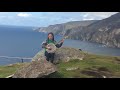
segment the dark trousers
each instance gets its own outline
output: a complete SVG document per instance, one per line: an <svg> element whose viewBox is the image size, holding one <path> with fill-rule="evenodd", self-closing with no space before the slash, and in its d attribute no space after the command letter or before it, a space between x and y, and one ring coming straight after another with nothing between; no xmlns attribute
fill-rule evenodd
<svg viewBox="0 0 120 90"><path fill-rule="evenodd" d="M48 53L46 50L45 52L46 60L49 61L51 61L53 63L55 53Z"/></svg>

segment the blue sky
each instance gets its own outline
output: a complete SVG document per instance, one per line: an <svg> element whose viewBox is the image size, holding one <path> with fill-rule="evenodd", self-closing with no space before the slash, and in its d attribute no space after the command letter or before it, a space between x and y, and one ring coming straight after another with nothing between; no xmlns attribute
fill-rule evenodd
<svg viewBox="0 0 120 90"><path fill-rule="evenodd" d="M33 26L44 27L50 25L56 24L63 23L71 21L75 21L90 20L100 20L108 17L118 12L0 12L0 25L10 25L25 26Z"/></svg>

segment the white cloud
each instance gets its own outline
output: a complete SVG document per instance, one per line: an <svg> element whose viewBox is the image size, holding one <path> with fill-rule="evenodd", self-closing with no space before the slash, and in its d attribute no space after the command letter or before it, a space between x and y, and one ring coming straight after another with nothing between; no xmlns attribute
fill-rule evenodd
<svg viewBox="0 0 120 90"><path fill-rule="evenodd" d="M88 17L89 14L86 14L82 16L85 18Z"/></svg>
<svg viewBox="0 0 120 90"><path fill-rule="evenodd" d="M85 18L82 20L96 20L93 18Z"/></svg>
<svg viewBox="0 0 120 90"><path fill-rule="evenodd" d="M22 17L29 17L33 15L26 13L25 13L18 13L17 16Z"/></svg>
<svg viewBox="0 0 120 90"><path fill-rule="evenodd" d="M118 12L91 12L92 15L93 13L93 15L101 17L106 18Z"/></svg>
<svg viewBox="0 0 120 90"><path fill-rule="evenodd" d="M87 18L90 17L102 19L109 17L112 15L118 13L116 12L84 12L83 18Z"/></svg>
<svg viewBox="0 0 120 90"><path fill-rule="evenodd" d="M82 15L82 20L99 20L110 17L112 15L118 13L116 12L85 12L81 13Z"/></svg>
<svg viewBox="0 0 120 90"><path fill-rule="evenodd" d="M77 19L75 18L69 18L69 21L77 21Z"/></svg>

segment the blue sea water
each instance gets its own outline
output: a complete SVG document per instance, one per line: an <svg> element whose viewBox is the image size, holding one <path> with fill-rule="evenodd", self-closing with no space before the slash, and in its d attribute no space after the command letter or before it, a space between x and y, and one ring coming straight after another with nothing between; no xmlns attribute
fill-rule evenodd
<svg viewBox="0 0 120 90"><path fill-rule="evenodd" d="M18 57L34 57L34 55L42 49L41 47L41 43L46 39L47 35L46 33L39 32L33 31L33 28L31 27L26 27L10 26L0 26L0 56ZM63 45L63 46L72 47L84 50L84 51L96 54L115 56L120 56L120 49L116 48L109 48L104 45L95 43L88 42L84 41L74 40L66 39ZM9 58L9 59L1 57L0 58L0 65L4 65L11 64L19 62L21 62L21 59L15 59ZM62 37L57 35L55 37L56 41L59 41ZM26 62L32 61L30 60L23 60Z"/></svg>

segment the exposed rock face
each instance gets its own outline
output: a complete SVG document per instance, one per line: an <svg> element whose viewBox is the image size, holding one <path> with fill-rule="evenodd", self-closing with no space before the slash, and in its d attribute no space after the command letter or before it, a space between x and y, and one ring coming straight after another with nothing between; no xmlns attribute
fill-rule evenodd
<svg viewBox="0 0 120 90"><path fill-rule="evenodd" d="M55 51L54 63L58 63L62 61L63 62L67 62L73 59L77 59L82 60L84 59L85 55L83 52L78 49L66 47L60 47L62 48L57 48L56 53ZM34 58L33 57L33 61L38 60L40 58L44 59L45 58L44 55L44 50L39 52L38 52Z"/></svg>
<svg viewBox="0 0 120 90"><path fill-rule="evenodd" d="M69 33L65 34L69 36L70 37L68 38L81 40L95 42L104 44L109 47L115 47L120 48L120 13L118 13L116 14L111 16L111 17L101 20L100 20L85 27L81 27L83 28L79 27L73 28L69 30ZM78 32L73 32L73 31L77 31Z"/></svg>
<svg viewBox="0 0 120 90"><path fill-rule="evenodd" d="M56 72L54 71L58 71L57 70L56 66L51 63L41 59L41 60L36 61L32 61L31 63L26 65L19 70L14 74L12 78L41 78L46 76L50 74Z"/></svg>

